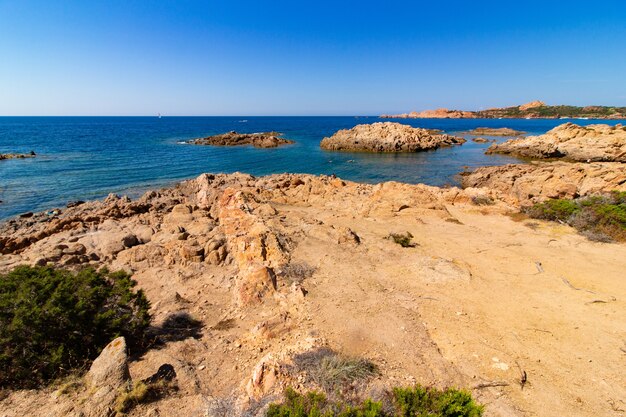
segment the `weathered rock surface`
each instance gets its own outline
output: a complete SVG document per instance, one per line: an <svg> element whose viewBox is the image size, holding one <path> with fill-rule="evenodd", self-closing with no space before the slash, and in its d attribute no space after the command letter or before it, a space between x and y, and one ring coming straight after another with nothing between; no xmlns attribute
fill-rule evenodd
<svg viewBox="0 0 626 417"><path fill-rule="evenodd" d="M495 128L483 127L479 127L474 129L467 132L468 134L473 135L482 136L480 135L491 136L520 136L527 132L519 131L509 128Z"/></svg>
<svg viewBox="0 0 626 417"><path fill-rule="evenodd" d="M275 132L251 133L239 133L232 131L227 133L195 139L187 142L191 144L202 145L225 146L231 146L252 145L258 148L271 148L294 143L293 141L281 137L281 133Z"/></svg>
<svg viewBox="0 0 626 417"><path fill-rule="evenodd" d="M554 128L543 135L526 137L528 138L510 140L501 144L493 144L486 153L494 153L509 154L522 157L541 159L556 158L572 161L587 162L626 162L626 127L619 124L612 126L602 124L585 126L581 126L571 123L565 123Z"/></svg>
<svg viewBox="0 0 626 417"><path fill-rule="evenodd" d="M462 174L462 187L485 188L498 193L500 197L514 204L529 205L552 198L571 198L609 192L615 190L626 191L626 164L616 163L577 163L556 162L552 163L514 164L504 166L482 167L470 173Z"/></svg>
<svg viewBox="0 0 626 417"><path fill-rule="evenodd" d="M351 129L340 130L330 137L323 139L320 144L322 149L330 150L384 152L414 152L461 144L465 142L465 139L445 134L434 134L427 129L415 128L404 124L388 122L382 123L378 123L358 125Z"/></svg>
<svg viewBox="0 0 626 417"><path fill-rule="evenodd" d="M128 361L127 346L124 337L118 337L108 344L94 361L85 377L86 387L89 392L88 405L84 411L87 416L103 416L111 414L112 409L115 402L120 393L127 389L130 376L128 365Z"/></svg>
<svg viewBox="0 0 626 417"><path fill-rule="evenodd" d="M485 138L479 137L475 138L472 138L472 141L476 143L488 143L495 142L495 140L490 140Z"/></svg>

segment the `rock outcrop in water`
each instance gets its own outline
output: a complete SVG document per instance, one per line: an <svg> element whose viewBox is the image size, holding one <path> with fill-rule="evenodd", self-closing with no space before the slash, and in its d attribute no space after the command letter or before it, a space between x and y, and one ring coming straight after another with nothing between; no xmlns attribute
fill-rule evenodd
<svg viewBox="0 0 626 417"><path fill-rule="evenodd" d="M189 144L220 146L232 146L251 145L258 148L274 148L283 145L295 143L292 141L281 137L281 133L275 132L249 133L239 133L232 131L227 133L195 139L188 142Z"/></svg>
<svg viewBox="0 0 626 417"><path fill-rule="evenodd" d="M498 153L530 158L540 159L557 158L570 161L589 162L626 162L626 127L619 124L612 126L601 124L585 126L581 126L571 123L565 123L553 129L542 135L510 140L501 144L494 144L487 150L488 154Z"/></svg>
<svg viewBox="0 0 626 417"><path fill-rule="evenodd" d="M358 125L351 129L340 130L330 137L325 138L320 142L320 147L327 150L348 151L387 152L415 152L434 149L447 146L464 144L465 139L445 134L434 133L428 129L416 128L404 124L388 122L382 123L378 123Z"/></svg>
<svg viewBox="0 0 626 417"><path fill-rule="evenodd" d="M510 128L495 128L483 127L479 127L466 132L471 135L484 136L482 135L489 136L521 136L527 132L515 130Z"/></svg>
<svg viewBox="0 0 626 417"><path fill-rule="evenodd" d="M26 154L14 154L16 153L2 154L0 152L0 160L17 159L32 158L36 156L35 152L31 151L30 153Z"/></svg>

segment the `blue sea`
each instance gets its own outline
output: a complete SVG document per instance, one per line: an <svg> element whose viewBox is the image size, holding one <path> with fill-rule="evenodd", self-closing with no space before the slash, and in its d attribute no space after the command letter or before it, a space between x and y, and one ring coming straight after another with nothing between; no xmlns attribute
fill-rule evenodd
<svg viewBox="0 0 626 417"><path fill-rule="evenodd" d="M465 168L521 162L514 158L496 155L483 155L489 144L478 144L470 141L460 146L413 154L384 154L350 153L324 151L319 148L319 141L339 129L350 128L358 124L383 121L376 117L87 117L0 117L0 153L26 153L32 150L37 153L37 158L0 161L0 219L26 212L65 206L68 201L101 198L112 192L136 196L147 189L169 185L180 180L194 177L204 172L221 173L243 172L258 175L287 172L317 174L334 174L346 180L374 183L392 180L410 183L423 183L433 185L458 184L456 175ZM410 120L404 119L397 122L419 127L441 129L452 134L478 127L507 127L539 135L566 121L562 120L522 119L424 119ZM246 132L279 131L297 143L274 149L258 149L251 147L216 147L181 144L184 140L231 131ZM578 124L606 123L615 124L619 121L572 120Z"/></svg>

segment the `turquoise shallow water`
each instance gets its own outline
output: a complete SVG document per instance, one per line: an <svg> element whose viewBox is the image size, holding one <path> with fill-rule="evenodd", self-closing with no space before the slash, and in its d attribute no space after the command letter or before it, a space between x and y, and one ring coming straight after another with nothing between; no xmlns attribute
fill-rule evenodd
<svg viewBox="0 0 626 417"><path fill-rule="evenodd" d="M376 117L363 118L347 117L164 117L160 119L155 117L0 117L0 153L36 151L39 157L33 159L0 161L0 220L23 212L62 207L70 200L100 198L111 192L135 195L148 188L163 186L182 179L194 177L204 172L244 172L256 175L287 172L318 174L335 174L344 179L372 183L391 180L435 185L456 184L456 174L465 168L520 162L512 157L483 155L488 144L477 144L470 141L461 146L420 153L399 155L332 152L319 149L319 141L339 129L352 127L357 124L382 121ZM257 149L250 147L218 147L183 145L179 141L225 132L232 130L243 132L280 131L288 138L295 140L296 144L274 149ZM561 120L420 119L396 121L420 127L442 129L451 134L481 126L513 128L535 134L542 133L565 121ZM615 124L619 121L574 120L579 124L602 123Z"/></svg>

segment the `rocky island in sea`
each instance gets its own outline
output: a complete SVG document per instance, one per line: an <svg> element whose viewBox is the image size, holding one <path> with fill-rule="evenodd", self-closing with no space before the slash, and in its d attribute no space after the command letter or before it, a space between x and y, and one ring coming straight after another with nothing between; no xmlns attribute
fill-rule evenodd
<svg viewBox="0 0 626 417"><path fill-rule="evenodd" d="M228 146L232 146L251 145L258 148L274 148L280 146L294 143L294 141L283 138L281 133L275 132L245 133L237 133L235 130L225 133L191 140L185 143L197 145Z"/></svg>
<svg viewBox="0 0 626 417"><path fill-rule="evenodd" d="M345 151L386 152L415 152L462 144L466 139L427 129L415 128L404 124L388 122L378 122L371 124L361 124L349 129L339 130L330 137L324 138L319 145L324 150Z"/></svg>
<svg viewBox="0 0 626 417"><path fill-rule="evenodd" d="M548 105L542 101L534 101L523 105L500 108L493 108L484 110L472 111L451 110L444 108L433 110L429 110L391 115L380 115L381 118L483 118L491 119L508 118L525 118L529 119L540 118L582 118L605 119L622 119L626 118L626 107L598 106L584 106L584 107L564 105Z"/></svg>

